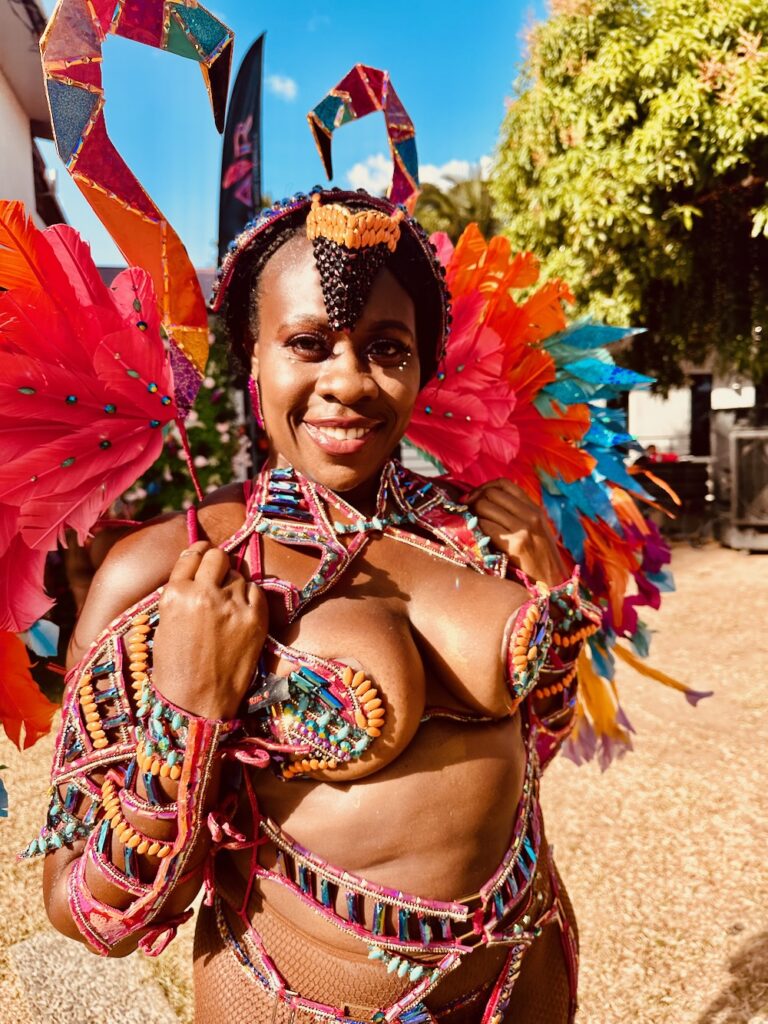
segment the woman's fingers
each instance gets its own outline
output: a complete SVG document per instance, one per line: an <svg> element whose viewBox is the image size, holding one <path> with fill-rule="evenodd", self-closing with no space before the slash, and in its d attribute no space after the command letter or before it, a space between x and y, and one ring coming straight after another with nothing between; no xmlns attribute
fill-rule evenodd
<svg viewBox="0 0 768 1024"><path fill-rule="evenodd" d="M191 545L180 554L169 576L169 582L178 582L194 579L203 557L210 547L209 541L198 541Z"/></svg>
<svg viewBox="0 0 768 1024"><path fill-rule="evenodd" d="M224 582L224 587L232 598L234 596L245 603L247 595L246 590L247 584L242 574L230 568Z"/></svg>
<svg viewBox="0 0 768 1024"><path fill-rule="evenodd" d="M193 581L221 586L231 571L231 564L229 555L221 549L213 547L206 541L198 541L182 551L169 576L169 583L178 583L186 581Z"/></svg>
<svg viewBox="0 0 768 1024"><path fill-rule="evenodd" d="M473 510L478 517L490 520L510 531L521 529L535 529L540 521L540 517L536 510L529 507L515 504L516 500L510 496L505 496L502 502L483 496L473 504Z"/></svg>
<svg viewBox="0 0 768 1024"><path fill-rule="evenodd" d="M460 498L466 504L470 504L490 488L500 488L518 496L530 502L530 499L524 490L506 478L499 478L495 480L489 481L467 493Z"/></svg>
<svg viewBox="0 0 768 1024"><path fill-rule="evenodd" d="M500 509L494 519L505 512L530 526L536 524L541 518L541 508L519 487L510 481L501 479L484 485L464 498L465 503L478 510L482 501L494 504Z"/></svg>
<svg viewBox="0 0 768 1024"><path fill-rule="evenodd" d="M220 548L209 548L203 556L195 575L195 583L210 584L221 587L231 569L231 563L229 555Z"/></svg>

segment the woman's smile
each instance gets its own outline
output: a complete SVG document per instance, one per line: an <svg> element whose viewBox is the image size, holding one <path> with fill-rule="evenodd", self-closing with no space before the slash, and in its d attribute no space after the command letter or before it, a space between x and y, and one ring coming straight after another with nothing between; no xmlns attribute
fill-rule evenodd
<svg viewBox="0 0 768 1024"><path fill-rule="evenodd" d="M354 453L363 449L372 439L374 432L382 425L378 422L357 417L345 417L347 418L304 419L303 425L312 440L320 447L328 452L341 455Z"/></svg>

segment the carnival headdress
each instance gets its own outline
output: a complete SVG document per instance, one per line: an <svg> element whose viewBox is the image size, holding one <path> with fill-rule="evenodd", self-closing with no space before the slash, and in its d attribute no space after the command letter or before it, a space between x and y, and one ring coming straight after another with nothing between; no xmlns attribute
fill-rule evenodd
<svg viewBox="0 0 768 1024"><path fill-rule="evenodd" d="M358 64L308 115L324 164L330 174L332 131L375 110L384 113L395 168L389 198L317 187L264 209L232 242L220 268L211 307L215 312L248 299L254 269L286 231L303 227L313 244L330 324L341 330L354 325L378 271L405 256L404 286L414 294L422 366L439 367L421 391L409 432L410 441L455 478L472 485L507 475L545 504L563 551L584 565L584 575L605 612L603 630L591 637L579 663L581 709L573 754L606 758L630 739L613 680L615 656L682 690L692 702L702 696L644 667L635 655L647 653L647 633L637 615L639 605L658 606L661 591L670 587L668 549L632 499L648 497L623 463L632 439L605 400L650 382L616 366L604 346L629 332L585 322L567 325L562 307L570 292L557 280L534 289L539 267L531 254L514 255L503 237L486 241L472 225L454 248L444 235L430 240L410 212L419 185L414 129L385 72ZM194 0L60 0L41 44L56 145L65 165L127 258L145 269L125 271L111 290L104 286L85 246L70 227L37 230L15 203L0 204L0 561L0 650L21 711L7 729L15 739L24 719L29 743L47 730L52 710L19 666L17 634L29 628L50 604L42 588L45 557L71 528L82 538L117 495L126 490L157 456L164 426L174 419L181 425L199 387L208 349L206 310L190 260L175 233L114 149L105 129L100 49L107 34L117 34L200 61L219 125L231 54L232 33ZM455 323L447 352L450 312L448 286L453 294ZM170 356L164 347L161 327L170 339Z"/></svg>
<svg viewBox="0 0 768 1024"><path fill-rule="evenodd" d="M328 176L332 173L331 140L334 129L373 112L384 113L393 161L393 175L387 198L370 196L365 190L345 191L317 186L309 192L300 192L261 211L230 243L218 273L211 300L212 312L229 311L229 325L247 320L248 300L254 277L279 240L303 224L313 245L330 326L335 330L352 328L360 315L378 271L387 264L415 301L423 380L430 379L444 353L451 319L449 296L444 281L445 272L433 244L409 210L418 195L418 166L414 127L385 71L357 64L307 116Z"/></svg>

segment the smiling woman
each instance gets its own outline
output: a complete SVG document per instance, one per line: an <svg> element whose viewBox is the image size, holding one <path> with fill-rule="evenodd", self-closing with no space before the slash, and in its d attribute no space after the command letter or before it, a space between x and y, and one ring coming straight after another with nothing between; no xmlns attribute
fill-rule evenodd
<svg viewBox="0 0 768 1024"><path fill-rule="evenodd" d="M295 235L267 262L257 285L259 314L252 357L253 376L260 384L261 406L270 441L294 467L334 490L348 491L361 481L369 483L404 435L419 390L420 370L413 300L386 267L378 273L359 319L351 330L334 331L330 327L311 242Z"/></svg>
<svg viewBox="0 0 768 1024"><path fill-rule="evenodd" d="M429 242L404 209L366 195L316 191L272 208L238 237L222 268L214 305L225 312L233 343L250 365L269 443L268 463L253 482L224 488L202 504L191 539L180 516L145 527L118 543L99 572L73 638L70 696L59 742L61 767L76 757L79 798L59 789L67 813L76 811L84 837L52 850L46 862L46 900L53 924L103 954L121 955L172 933L202 883L209 894L198 918L195 963L198 1022L346 1021L567 1023L575 1012L576 944L573 918L546 842L537 795L539 772L567 735L573 714L574 660L600 616L567 575L542 512L507 480L480 489L463 505L458 484L415 477L391 458L409 422L421 383L442 353L450 315L443 275ZM138 736L137 752L111 741L103 707ZM79 757L95 736L93 757Z"/></svg>
<svg viewBox="0 0 768 1024"><path fill-rule="evenodd" d="M466 492L460 482L411 474L394 458L423 385L439 371L452 316L444 269L428 237L401 204L363 194L314 189L268 208L233 241L221 268L212 308L225 316L233 347L248 367L270 449L257 478L216 491L192 515L173 515L133 531L113 547L95 579L71 642L68 688L56 750L48 825L29 851L45 853L45 899L53 925L105 956L163 949L203 885L195 948L196 1019L201 1023L346 1022L567 1024L576 1009L576 933L572 913L546 841L538 798L539 773L567 737L573 721L578 654L601 615L566 568L542 510L506 479ZM417 180L412 127L384 73L357 64L341 92L367 110L378 95L392 136L396 186L405 200ZM312 114L321 151L345 101L335 91Z"/></svg>

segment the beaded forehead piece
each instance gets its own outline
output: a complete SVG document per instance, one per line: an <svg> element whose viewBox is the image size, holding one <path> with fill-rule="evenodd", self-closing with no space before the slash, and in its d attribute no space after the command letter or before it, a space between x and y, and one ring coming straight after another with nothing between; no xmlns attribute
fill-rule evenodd
<svg viewBox="0 0 768 1024"><path fill-rule="evenodd" d="M428 312L430 341L434 342L430 362L438 361L443 355L451 319L449 298L441 262L425 231L408 212L418 194L418 171L414 127L390 82L388 73L359 64L307 115L327 172L331 172L330 139L336 127L378 110L384 112L393 160L393 176L388 198L373 197L361 189L355 192L315 187L309 194L300 192L261 211L230 244L218 272L209 307L217 313L250 283L246 270L261 253L269 252L275 236L305 222L307 236L312 242L330 326L335 330L353 328L365 304L375 277L395 252L406 254L409 264L408 281L401 282Z"/></svg>
<svg viewBox="0 0 768 1024"><path fill-rule="evenodd" d="M330 327L334 330L352 329L359 318L377 275L386 262L387 257L395 251L400 237L400 223L404 212L399 209L390 214L377 210L353 211L337 203L321 205L321 196L316 193L312 198L312 204L306 223L307 237L312 241L315 259L320 275L324 299Z"/></svg>

